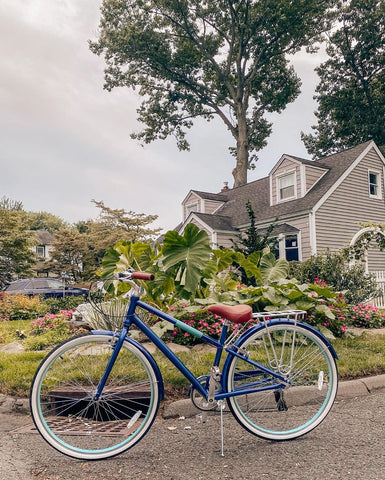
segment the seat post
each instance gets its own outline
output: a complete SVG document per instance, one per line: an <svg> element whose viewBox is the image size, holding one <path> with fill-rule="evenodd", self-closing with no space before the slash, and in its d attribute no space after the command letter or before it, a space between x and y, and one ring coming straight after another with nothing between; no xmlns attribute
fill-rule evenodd
<svg viewBox="0 0 385 480"><path fill-rule="evenodd" d="M222 347L218 347L215 358L214 362L214 366L219 366L220 361L223 349L227 335L229 323L227 320L225 320L222 329L219 341Z"/></svg>

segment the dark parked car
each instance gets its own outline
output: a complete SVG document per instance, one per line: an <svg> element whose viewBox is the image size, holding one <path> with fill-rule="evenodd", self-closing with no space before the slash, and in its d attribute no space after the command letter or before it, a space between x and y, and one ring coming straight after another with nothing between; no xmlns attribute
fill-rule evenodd
<svg viewBox="0 0 385 480"><path fill-rule="evenodd" d="M60 279L52 278L32 278L30 279L21 279L10 283L4 290L6 293L18 293L30 296L37 295L41 295L46 298L51 297L58 297L71 296L88 295L88 289L64 286L64 284Z"/></svg>

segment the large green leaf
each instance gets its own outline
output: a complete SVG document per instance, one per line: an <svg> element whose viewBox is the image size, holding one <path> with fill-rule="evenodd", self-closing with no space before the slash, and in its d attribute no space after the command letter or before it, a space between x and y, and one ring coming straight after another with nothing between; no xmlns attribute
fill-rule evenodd
<svg viewBox="0 0 385 480"><path fill-rule="evenodd" d="M133 243L126 241L121 241L113 247L108 249L105 254L102 263L102 278L111 277L114 273L121 272L130 268L137 270L146 270L152 263L157 253L152 249L150 245L140 242Z"/></svg>
<svg viewBox="0 0 385 480"><path fill-rule="evenodd" d="M257 256L253 254L246 258L241 252L235 252L235 261L243 268L248 278L254 277L259 284L263 283L262 282L262 277L261 272L257 264Z"/></svg>
<svg viewBox="0 0 385 480"><path fill-rule="evenodd" d="M260 263L260 269L263 280L265 284L269 284L277 282L287 277L289 269L289 263L284 259L276 259L272 253L267 253L262 256Z"/></svg>
<svg viewBox="0 0 385 480"><path fill-rule="evenodd" d="M164 270L175 269L175 279L183 289L191 293L195 292L200 281L204 270L210 258L211 252L209 238L206 232L201 230L192 223L186 226L183 236L174 231L167 232L164 239L161 263Z"/></svg>

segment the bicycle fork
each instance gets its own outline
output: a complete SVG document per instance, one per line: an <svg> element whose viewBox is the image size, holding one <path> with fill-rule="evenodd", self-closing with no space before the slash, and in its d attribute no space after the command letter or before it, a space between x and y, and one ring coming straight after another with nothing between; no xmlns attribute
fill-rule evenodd
<svg viewBox="0 0 385 480"><path fill-rule="evenodd" d="M115 362L127 335L128 331L127 327L123 327L123 328L118 337L115 333L111 338L111 342L112 354L109 360L105 371L96 389L93 399L95 401L99 400L108 378L109 374L110 374Z"/></svg>

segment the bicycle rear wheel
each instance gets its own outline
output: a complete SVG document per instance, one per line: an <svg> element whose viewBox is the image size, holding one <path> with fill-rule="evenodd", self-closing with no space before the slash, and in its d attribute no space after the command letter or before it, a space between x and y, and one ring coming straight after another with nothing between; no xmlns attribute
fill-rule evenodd
<svg viewBox="0 0 385 480"><path fill-rule="evenodd" d="M245 341L238 344L238 349L247 359L239 358L234 356L230 362L226 379L227 391L240 394L227 399L230 410L239 423L250 432L264 438L274 440L289 440L304 435L320 424L332 407L337 391L338 377L336 363L327 343L309 329L289 321L281 321L274 325L257 328L255 333L246 336ZM272 375L262 371L249 362L254 361L281 375L287 381L286 385ZM259 387L260 391L254 393L242 394L246 389L255 389Z"/></svg>
<svg viewBox="0 0 385 480"><path fill-rule="evenodd" d="M98 401L94 398L98 384L104 373L115 344L114 337L106 335L85 335L68 340L57 347L42 361L34 377L31 388L30 403L32 416L37 429L48 443L63 454L80 459L97 460L114 456L123 452L138 442L147 432L155 418L158 410L160 397L157 375L147 356L135 345L128 341L124 342L101 395Z"/></svg>

